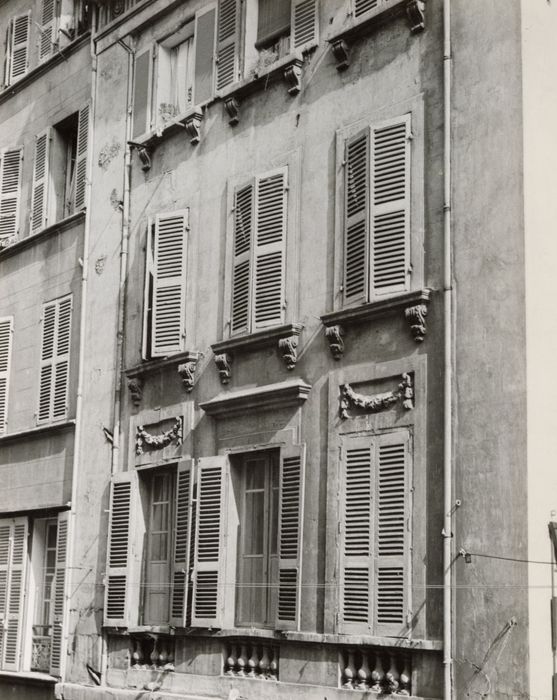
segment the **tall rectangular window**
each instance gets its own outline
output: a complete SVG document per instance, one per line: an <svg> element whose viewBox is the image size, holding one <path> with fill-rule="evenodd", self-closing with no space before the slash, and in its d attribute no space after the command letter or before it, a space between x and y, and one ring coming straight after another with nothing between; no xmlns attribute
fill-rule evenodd
<svg viewBox="0 0 557 700"><path fill-rule="evenodd" d="M22 176L23 147L5 148L0 154L0 247L13 241L20 231L20 207Z"/></svg>
<svg viewBox="0 0 557 700"><path fill-rule="evenodd" d="M53 627L54 623L54 601L58 524L56 519L38 519L34 521L35 542L38 546L33 550L34 564L38 573L36 582L37 586L34 615L33 617L31 670L48 673L50 666L50 659Z"/></svg>

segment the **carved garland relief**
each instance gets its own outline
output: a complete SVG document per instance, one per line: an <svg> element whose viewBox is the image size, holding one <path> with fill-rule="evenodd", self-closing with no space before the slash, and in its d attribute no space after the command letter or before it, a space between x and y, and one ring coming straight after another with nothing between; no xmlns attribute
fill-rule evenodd
<svg viewBox="0 0 557 700"><path fill-rule="evenodd" d="M402 375L402 380L394 390L373 395L366 395L355 392L348 383L340 386L341 391L339 411L341 419L345 420L349 418L348 412L349 408L358 408L370 413L377 413L390 408L398 402L400 402L405 410L410 410L414 408L414 392L411 374L406 373Z"/></svg>

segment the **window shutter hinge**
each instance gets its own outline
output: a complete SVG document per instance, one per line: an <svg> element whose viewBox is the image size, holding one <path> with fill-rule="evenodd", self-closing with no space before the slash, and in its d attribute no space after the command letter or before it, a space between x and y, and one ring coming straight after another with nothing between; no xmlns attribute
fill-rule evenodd
<svg viewBox="0 0 557 700"><path fill-rule="evenodd" d="M412 141L414 138L414 134L410 131L407 136L407 140L410 141Z"/></svg>
<svg viewBox="0 0 557 700"><path fill-rule="evenodd" d="M341 534L342 532L342 521L338 521L337 526L338 534Z"/></svg>

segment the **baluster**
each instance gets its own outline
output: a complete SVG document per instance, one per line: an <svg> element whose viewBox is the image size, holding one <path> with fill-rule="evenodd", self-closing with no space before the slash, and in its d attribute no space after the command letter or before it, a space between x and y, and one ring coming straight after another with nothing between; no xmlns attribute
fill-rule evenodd
<svg viewBox="0 0 557 700"><path fill-rule="evenodd" d="M274 680L278 680L278 648L273 647L271 648L272 658L269 667L269 679Z"/></svg>
<svg viewBox="0 0 557 700"><path fill-rule="evenodd" d="M357 677L358 681L357 688L361 690L366 690L369 688L371 676L371 670L369 666L368 653L365 649L361 653L362 661L361 665L357 673Z"/></svg>
<svg viewBox="0 0 557 700"><path fill-rule="evenodd" d="M246 676L245 670L247 663L248 657L247 652L247 648L245 644L241 644L241 651L237 661L238 671L238 676Z"/></svg>
<svg viewBox="0 0 557 700"><path fill-rule="evenodd" d="M396 663L396 658L393 654L389 654L387 663L385 667L386 669L388 665L388 670L384 677L383 686L385 693L397 693L399 686L399 674Z"/></svg>
<svg viewBox="0 0 557 700"><path fill-rule="evenodd" d="M257 668L259 661L257 654L257 649L256 644L251 644L251 654L248 660L247 667L248 665L248 677L255 678L255 669Z"/></svg>
<svg viewBox="0 0 557 700"><path fill-rule="evenodd" d="M228 655L225 664L225 675L231 676L235 676L235 669L238 658L234 643L229 643Z"/></svg>
<svg viewBox="0 0 557 700"><path fill-rule="evenodd" d="M158 642L157 638L153 639L153 647L150 656L151 665L153 669L155 669L157 664L158 659L157 640Z"/></svg>
<svg viewBox="0 0 557 700"><path fill-rule="evenodd" d="M406 654L403 659L403 668L402 672L400 676L400 687L399 691L398 691L400 695L408 696L411 694L410 690L411 682L411 678L410 663L409 658Z"/></svg>
<svg viewBox="0 0 557 700"><path fill-rule="evenodd" d="M175 652L175 640L171 639L167 639L167 666L174 668Z"/></svg>
<svg viewBox="0 0 557 700"><path fill-rule="evenodd" d="M132 667L138 668L143 662L143 657L141 651L141 646L139 640L136 638L132 638L133 651L132 654Z"/></svg>
<svg viewBox="0 0 557 700"><path fill-rule="evenodd" d="M381 689L381 685L383 678L383 670L379 654L375 653L374 655L375 659L374 669L371 674L371 678L372 684L370 689L376 692L380 692L382 688Z"/></svg>
<svg viewBox="0 0 557 700"><path fill-rule="evenodd" d="M354 651L347 651L347 662L346 666L344 670L344 677L345 681L342 687L349 689L353 689L355 684L355 679L356 671L354 661Z"/></svg>
<svg viewBox="0 0 557 700"><path fill-rule="evenodd" d="M262 654L259 662L259 666L260 678L267 679L269 671L270 665L270 660L268 647L264 645L262 648Z"/></svg>
<svg viewBox="0 0 557 700"><path fill-rule="evenodd" d="M159 638L158 649L159 652L158 657L158 666L163 669L167 661L168 656L167 649L167 640L163 638Z"/></svg>

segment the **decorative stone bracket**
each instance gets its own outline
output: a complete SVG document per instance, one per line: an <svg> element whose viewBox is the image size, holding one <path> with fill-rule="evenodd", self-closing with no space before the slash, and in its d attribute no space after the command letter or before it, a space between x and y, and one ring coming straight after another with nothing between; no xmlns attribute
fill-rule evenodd
<svg viewBox="0 0 557 700"><path fill-rule="evenodd" d="M341 393L339 411L340 418L344 420L349 417L348 412L348 408L358 408L370 413L377 413L390 408L395 404L400 401L406 410L411 410L414 406L414 392L411 374L406 373L402 375L402 380L396 389L391 391L369 396L367 395L356 393L348 383L341 386Z"/></svg>
<svg viewBox="0 0 557 700"><path fill-rule="evenodd" d="M132 403L136 406L140 405L142 399L143 393L143 379L139 376L128 378L128 388L130 392Z"/></svg>
<svg viewBox="0 0 557 700"><path fill-rule="evenodd" d="M216 355L215 356L215 363L217 367L219 374L220 380L222 384L228 384L230 380L231 376L231 370L232 356L228 353L221 353Z"/></svg>
<svg viewBox="0 0 557 700"><path fill-rule="evenodd" d="M187 132L190 137L190 142L195 145L199 143L200 139L200 127L203 116L203 112L199 109L197 109L190 114L184 119L183 124Z"/></svg>
<svg viewBox="0 0 557 700"><path fill-rule="evenodd" d="M405 317L410 324L410 328L415 341L418 342L422 342L427 331L425 318L427 315L428 310L426 304L417 304L419 305L412 306L405 309Z"/></svg>
<svg viewBox="0 0 557 700"><path fill-rule="evenodd" d="M197 367L198 362L198 358L193 358L188 361L184 363L178 365L178 373L182 379L183 386L188 393L193 390L195 378L195 374Z"/></svg>
<svg viewBox="0 0 557 700"><path fill-rule="evenodd" d="M169 368L176 370L182 381L182 385L187 392L191 392L194 386L195 380L195 375L198 363L203 353L191 351L185 351L172 356L145 361L140 364L125 371L127 378L128 387L133 404L137 406L141 403L143 394L143 388L148 376L162 371Z"/></svg>
<svg viewBox="0 0 557 700"><path fill-rule="evenodd" d="M183 437L182 422L182 417L176 416L174 425L168 430L157 435L153 435L146 431L143 426L138 426L136 432L136 454L140 455L144 454L144 447L147 446L155 450L160 450L174 442L178 446L182 444Z"/></svg>
<svg viewBox="0 0 557 700"><path fill-rule="evenodd" d="M135 149L141 162L141 167L143 172L148 172L152 165L152 148L150 145L131 141L128 141L128 145Z"/></svg>

